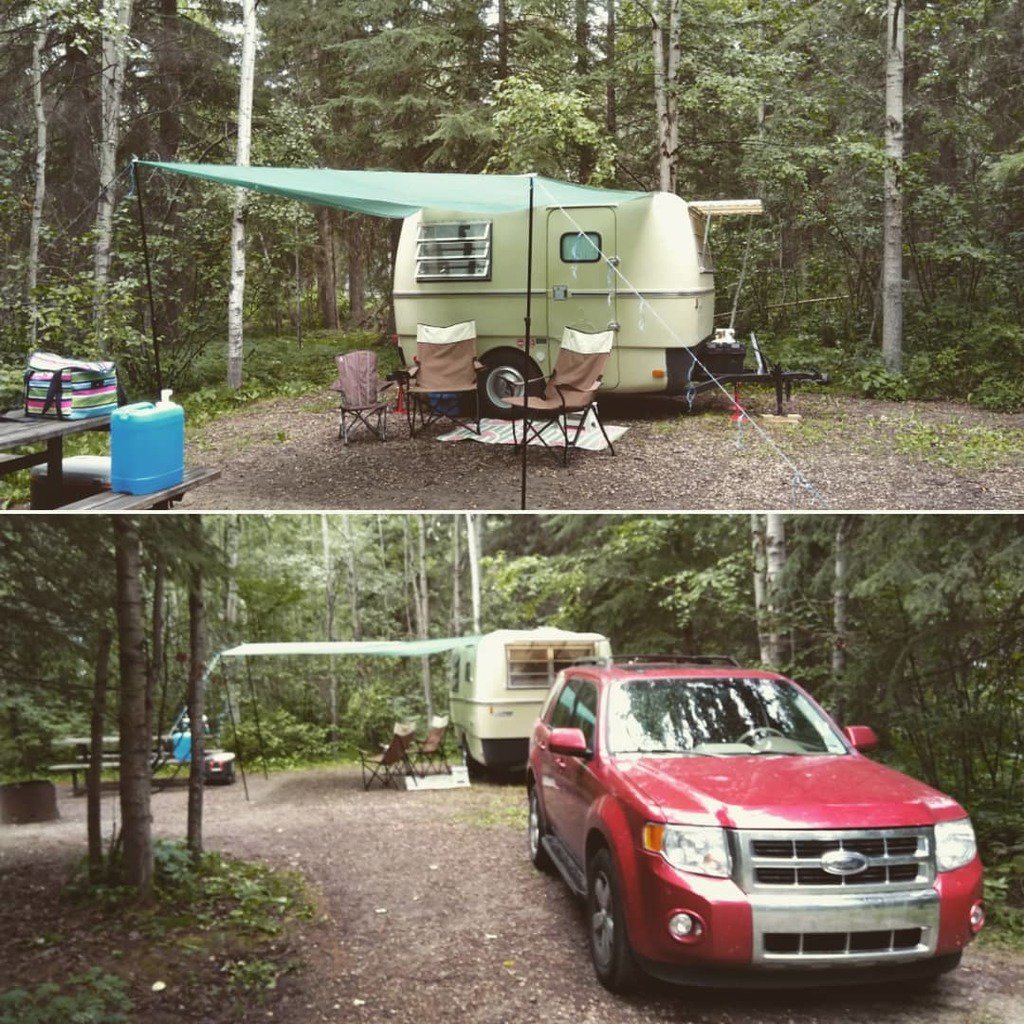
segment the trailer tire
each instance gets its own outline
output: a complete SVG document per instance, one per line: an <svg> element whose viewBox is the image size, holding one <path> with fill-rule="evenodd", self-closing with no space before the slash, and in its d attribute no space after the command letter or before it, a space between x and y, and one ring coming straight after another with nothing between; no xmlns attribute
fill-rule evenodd
<svg viewBox="0 0 1024 1024"><path fill-rule="evenodd" d="M484 353L479 357L485 368L480 375L478 390L481 416L505 419L511 419L511 408L503 401L509 394L522 393L521 389L526 380L538 381L530 386L529 395L543 395L543 383L539 382L544 374L535 361L516 348L497 348Z"/></svg>

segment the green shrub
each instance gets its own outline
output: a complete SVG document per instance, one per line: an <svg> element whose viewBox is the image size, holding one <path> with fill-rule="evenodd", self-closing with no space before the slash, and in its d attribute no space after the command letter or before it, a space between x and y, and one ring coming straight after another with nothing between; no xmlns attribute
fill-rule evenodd
<svg viewBox="0 0 1024 1024"><path fill-rule="evenodd" d="M910 393L909 381L903 375L892 372L876 361L861 367L855 375L855 382L861 394L865 397L901 402L906 400Z"/></svg>
<svg viewBox="0 0 1024 1024"><path fill-rule="evenodd" d="M117 976L93 968L83 973L69 977L60 984L49 982L30 987L12 988L0 994L0 1024L118 1024L126 1021L133 1005L126 992L126 983Z"/></svg>

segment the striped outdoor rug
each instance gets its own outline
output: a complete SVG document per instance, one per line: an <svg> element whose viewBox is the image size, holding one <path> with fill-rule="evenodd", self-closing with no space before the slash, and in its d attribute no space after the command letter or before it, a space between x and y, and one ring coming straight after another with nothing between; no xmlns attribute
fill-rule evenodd
<svg viewBox="0 0 1024 1024"><path fill-rule="evenodd" d="M481 432L479 436L473 431L461 427L438 437L442 441L456 441L468 439L488 444L513 445L512 425L510 421L488 418L482 418L481 423ZM601 432L592 416L588 414L588 419L577 443L578 447L592 451L600 451L607 447ZM564 443L560 429L553 423L547 425L542 432L545 442L552 447L563 447ZM605 429L613 444L629 429L627 427L606 424ZM530 446L541 446L538 439L531 437ZM521 425L516 426L521 437L522 431Z"/></svg>

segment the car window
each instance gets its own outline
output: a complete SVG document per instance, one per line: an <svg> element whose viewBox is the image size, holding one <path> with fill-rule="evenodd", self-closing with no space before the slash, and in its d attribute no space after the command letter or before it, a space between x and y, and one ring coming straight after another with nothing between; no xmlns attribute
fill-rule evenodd
<svg viewBox="0 0 1024 1024"><path fill-rule="evenodd" d="M573 680L568 680L562 690L555 703L548 723L551 728L561 728L570 726L572 722L573 708L575 703L577 682Z"/></svg>
<svg viewBox="0 0 1024 1024"><path fill-rule="evenodd" d="M589 682L580 682L575 708L571 723L572 727L578 728L583 732L589 750L593 750L596 726L598 696L596 686Z"/></svg>

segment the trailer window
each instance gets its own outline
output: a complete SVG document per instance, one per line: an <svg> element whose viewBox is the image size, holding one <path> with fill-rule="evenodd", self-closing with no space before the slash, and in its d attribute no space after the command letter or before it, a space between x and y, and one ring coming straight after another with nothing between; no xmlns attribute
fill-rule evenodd
<svg viewBox="0 0 1024 1024"><path fill-rule="evenodd" d="M448 280L491 280L492 243L490 222L446 222L420 225L417 243L417 281Z"/></svg>
<svg viewBox="0 0 1024 1024"><path fill-rule="evenodd" d="M709 242L709 235L710 217L691 208L689 212L695 239L698 261L699 271L703 273L711 273L715 270L714 261Z"/></svg>
<svg viewBox="0 0 1024 1024"><path fill-rule="evenodd" d="M596 232L570 232L562 235L560 241L561 262L572 263L587 263L598 262L601 258L601 235Z"/></svg>
<svg viewBox="0 0 1024 1024"><path fill-rule="evenodd" d="M593 658L596 652L594 643L570 644L531 644L511 645L507 646L507 675L509 688L524 688L547 689L552 685L558 672L585 658Z"/></svg>

